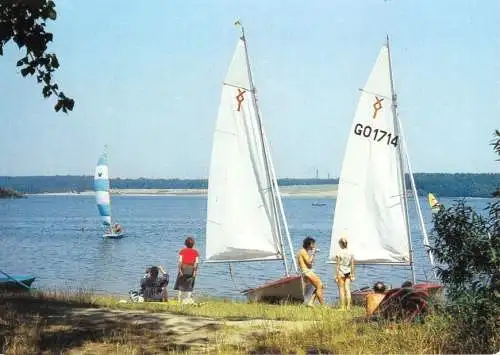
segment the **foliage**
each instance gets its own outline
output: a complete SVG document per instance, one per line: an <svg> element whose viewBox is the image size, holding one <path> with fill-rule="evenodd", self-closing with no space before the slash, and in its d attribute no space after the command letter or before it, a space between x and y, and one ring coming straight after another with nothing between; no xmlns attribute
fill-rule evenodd
<svg viewBox="0 0 500 355"><path fill-rule="evenodd" d="M495 137L492 143L491 143L495 152L500 156L500 130L496 130L494 136ZM498 159L496 160L500 160L500 159Z"/></svg>
<svg viewBox="0 0 500 355"><path fill-rule="evenodd" d="M414 176L419 196L425 196L430 192L434 193L438 197L491 197L492 190L496 189L500 180L500 174L488 174L484 173L480 174L464 173L447 174L443 173L416 173Z"/></svg>
<svg viewBox="0 0 500 355"><path fill-rule="evenodd" d="M19 48L25 50L25 55L16 62L23 77L36 75L37 82L43 85L42 93L45 98L50 97L53 93L57 98L57 102L54 108L57 112L61 110L66 113L74 108L74 100L66 96L53 81L53 74L59 66L59 62L55 53L47 53L47 46L53 39L53 34L46 31L46 21L56 19L55 3L50 0L2 0L0 3L0 55L3 55L3 50L6 44L12 40Z"/></svg>
<svg viewBox="0 0 500 355"><path fill-rule="evenodd" d="M494 135L494 139L491 144L496 154L500 156L500 130L496 130ZM497 185L497 188L493 195L496 197L500 197L500 185ZM500 162L500 158L496 160Z"/></svg>
<svg viewBox="0 0 500 355"><path fill-rule="evenodd" d="M453 317L451 328L453 336L452 341L455 346L454 352L485 353L497 352L500 347L500 201L496 200L488 205L485 212L482 216L461 200L452 207L437 213L434 218L434 243L433 252L439 264L438 269L438 275L448 291L448 311ZM500 143L493 144L496 153L500 155ZM495 135L500 136L498 130Z"/></svg>
<svg viewBox="0 0 500 355"><path fill-rule="evenodd" d="M426 196L428 192L433 192L439 197L491 197L491 191L497 187L500 179L500 174L439 174L417 173L415 179L420 195ZM27 193L60 192L76 191L80 192L92 189L93 176L18 176L12 177L0 176L0 186L11 188ZM122 189L206 189L208 185L207 179L151 179L145 178L133 179L123 178L111 179L111 188ZM278 180L279 186L337 184L339 179L316 179L294 178L283 178Z"/></svg>

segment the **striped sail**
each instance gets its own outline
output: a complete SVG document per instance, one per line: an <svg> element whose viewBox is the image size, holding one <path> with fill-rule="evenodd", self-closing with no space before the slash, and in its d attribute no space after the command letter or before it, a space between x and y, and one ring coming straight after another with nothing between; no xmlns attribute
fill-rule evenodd
<svg viewBox="0 0 500 355"><path fill-rule="evenodd" d="M100 157L97 164L95 171L94 180L94 187L96 199L97 206L103 225L107 226L111 226L111 219L110 196L109 191L110 187L108 171L108 156L106 151Z"/></svg>

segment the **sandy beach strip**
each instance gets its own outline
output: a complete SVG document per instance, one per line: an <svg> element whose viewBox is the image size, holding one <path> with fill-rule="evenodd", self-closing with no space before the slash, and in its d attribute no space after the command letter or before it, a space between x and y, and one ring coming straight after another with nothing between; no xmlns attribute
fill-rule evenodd
<svg viewBox="0 0 500 355"><path fill-rule="evenodd" d="M300 197L323 198L335 198L337 195L337 185L331 184L333 185L298 185L284 186L280 187L280 193L282 197ZM132 196L207 196L207 189L111 189L111 195ZM94 195L94 191L84 191L80 193L72 192L46 193L34 194L32 195L59 196L87 196Z"/></svg>

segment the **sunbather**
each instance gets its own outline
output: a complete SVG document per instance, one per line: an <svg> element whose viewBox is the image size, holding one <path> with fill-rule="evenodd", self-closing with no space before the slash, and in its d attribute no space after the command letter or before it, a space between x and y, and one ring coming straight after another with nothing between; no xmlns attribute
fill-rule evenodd
<svg viewBox="0 0 500 355"><path fill-rule="evenodd" d="M379 306L382 301L385 297L385 293L386 287L383 282L379 281L374 284L373 289L374 292L367 295L366 298L366 316L369 317L373 316L374 314L378 312Z"/></svg>

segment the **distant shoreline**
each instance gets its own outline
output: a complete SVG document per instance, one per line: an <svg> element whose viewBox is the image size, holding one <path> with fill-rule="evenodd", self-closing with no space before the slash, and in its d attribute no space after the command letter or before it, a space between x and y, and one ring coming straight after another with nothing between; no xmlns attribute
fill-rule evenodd
<svg viewBox="0 0 500 355"><path fill-rule="evenodd" d="M430 191L438 197L460 197L465 196L485 198L491 198L493 192L497 190L500 183L500 173L415 173L414 178L420 195L427 195ZM123 195L168 196L206 196L208 183L207 178L191 179L170 178L166 179L155 178L111 178L110 186ZM44 192L62 192L66 195L72 192L78 195L77 190L86 195L93 190L94 177L89 175L82 176L0 176L0 187L13 189L28 194L39 194ZM305 196L319 197L324 196L332 198L336 196L336 188L319 191L317 187L321 190L321 186L334 186L339 183L338 178L321 179L317 178L281 178L277 181L283 196Z"/></svg>
<svg viewBox="0 0 500 355"><path fill-rule="evenodd" d="M332 184L330 185L299 185L283 186L279 188L281 196L286 197L305 197L328 198L335 198L337 195L337 184ZM111 189L111 194L115 196L207 196L207 189ZM29 194L35 196L89 196L94 195L94 191L84 191L80 193L74 192L42 193Z"/></svg>

